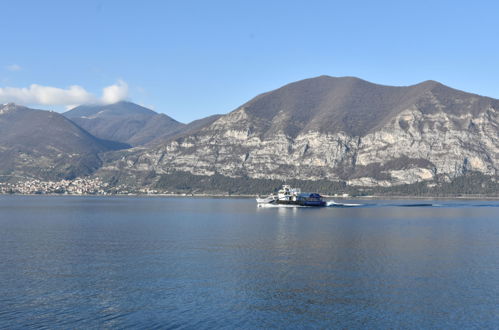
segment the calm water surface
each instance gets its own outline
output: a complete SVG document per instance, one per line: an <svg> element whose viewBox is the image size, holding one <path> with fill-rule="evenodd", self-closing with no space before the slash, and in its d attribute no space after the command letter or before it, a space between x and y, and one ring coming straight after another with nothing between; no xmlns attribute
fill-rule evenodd
<svg viewBox="0 0 499 330"><path fill-rule="evenodd" d="M257 208L252 199L102 197L52 197L0 196L0 328L125 328L270 328L499 328L499 202L466 201L452 202L422 202L435 205L405 207L422 201L369 201L365 207L349 208L294 209Z"/></svg>

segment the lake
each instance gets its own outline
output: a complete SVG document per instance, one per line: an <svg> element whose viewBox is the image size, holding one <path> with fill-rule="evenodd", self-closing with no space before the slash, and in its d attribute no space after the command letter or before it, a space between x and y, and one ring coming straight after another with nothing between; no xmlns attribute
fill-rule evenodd
<svg viewBox="0 0 499 330"><path fill-rule="evenodd" d="M360 201L364 206L349 208L257 208L253 199L136 197L0 196L0 328L172 328L386 328L499 328L499 201Z"/></svg>

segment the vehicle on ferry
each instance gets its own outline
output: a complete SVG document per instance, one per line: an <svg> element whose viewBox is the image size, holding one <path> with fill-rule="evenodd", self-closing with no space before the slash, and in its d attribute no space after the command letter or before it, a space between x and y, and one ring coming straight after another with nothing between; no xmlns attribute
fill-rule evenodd
<svg viewBox="0 0 499 330"><path fill-rule="evenodd" d="M277 194L272 194L267 197L263 198L258 197L256 200L259 206L280 205L298 206L319 207L327 206L327 202L323 199L321 195L317 193L304 193L298 188L293 188L289 185L283 185L283 187L279 190Z"/></svg>

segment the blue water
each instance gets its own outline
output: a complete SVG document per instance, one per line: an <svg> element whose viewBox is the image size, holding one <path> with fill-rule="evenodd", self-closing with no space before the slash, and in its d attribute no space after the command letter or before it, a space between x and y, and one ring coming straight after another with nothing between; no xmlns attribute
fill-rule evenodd
<svg viewBox="0 0 499 330"><path fill-rule="evenodd" d="M363 207L306 209L257 208L252 199L97 197L0 196L0 328L191 328L196 329L229 328L499 328L499 202L467 201L367 201Z"/></svg>

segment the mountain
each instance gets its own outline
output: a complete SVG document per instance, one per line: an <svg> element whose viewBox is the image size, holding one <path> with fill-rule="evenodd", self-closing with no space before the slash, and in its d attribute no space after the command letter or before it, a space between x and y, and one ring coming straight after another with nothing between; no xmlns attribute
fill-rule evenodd
<svg viewBox="0 0 499 330"><path fill-rule="evenodd" d="M185 125L164 114L159 114L149 109L130 102L123 101L108 105L82 105L66 112L63 115L97 137L104 139L126 143L134 146L143 145L149 143L157 138L164 138L182 129Z"/></svg>
<svg viewBox="0 0 499 330"><path fill-rule="evenodd" d="M188 136L195 133L202 128L211 124L221 117L223 115L216 114L190 122L190 123L186 124L178 130L174 132L170 132L166 134L156 137L155 139L148 143L148 147L152 147L163 144L178 138Z"/></svg>
<svg viewBox="0 0 499 330"><path fill-rule="evenodd" d="M148 177L180 171L198 175L210 176L215 174L233 178L322 180L343 181L352 186L386 187L421 182L447 182L467 173L475 172L497 177L499 165L498 100L453 89L435 81L427 81L411 86L397 87L374 84L357 78L321 76L296 82L257 96L228 114L148 149L133 149L109 160L99 173L110 173L119 171L129 177L139 177L148 172Z"/></svg>
<svg viewBox="0 0 499 330"><path fill-rule="evenodd" d="M124 148L130 146L119 143L98 139L79 127L63 116L57 113L49 111L35 110L13 104L0 105L0 157L0 181L6 181L30 178L46 179L44 180L71 178L88 175L95 171L102 163L99 154L103 152Z"/></svg>

